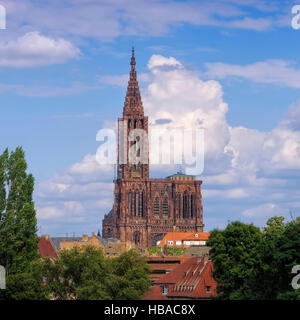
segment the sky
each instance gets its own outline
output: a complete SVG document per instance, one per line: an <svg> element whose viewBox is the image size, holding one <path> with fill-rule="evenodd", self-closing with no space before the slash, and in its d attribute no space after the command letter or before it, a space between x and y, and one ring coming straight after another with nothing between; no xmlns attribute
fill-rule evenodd
<svg viewBox="0 0 300 320"><path fill-rule="evenodd" d="M113 167L99 165L95 157L99 144L95 136L101 128L113 128L122 112L130 67L131 46L135 47L138 75L145 112L150 117L150 127L160 126L164 130L180 126L186 128L193 126L205 129L205 148L204 171L198 178L202 180L205 231L226 227L229 221L239 220L262 227L270 216L284 216L287 221L300 215L300 29L292 29L292 7L300 1L228 0L211 1L169 0L1 0L0 4L6 9L6 28L0 31L0 153L7 147L12 150L18 146L24 147L29 172L35 176L34 198L38 219L39 234L49 234L56 236L96 232L100 229L103 216L111 210L113 202ZM151 170L152 177L165 177L174 172L175 167L160 167ZM169 119L165 124L158 119Z"/></svg>

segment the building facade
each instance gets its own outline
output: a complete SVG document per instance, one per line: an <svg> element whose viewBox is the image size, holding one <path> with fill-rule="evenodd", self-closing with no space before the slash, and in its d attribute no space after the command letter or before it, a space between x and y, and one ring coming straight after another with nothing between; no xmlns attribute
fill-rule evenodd
<svg viewBox="0 0 300 320"><path fill-rule="evenodd" d="M115 181L114 202L112 210L104 217L102 225L102 237L107 238L114 238L124 241L132 241L138 246L143 248L155 246L157 242L168 232L176 231L181 232L203 232L203 214L201 190L202 181L196 179L196 177L178 173L163 179L154 179L149 177L149 149L147 137L148 133L148 117L144 115L144 111L137 78L136 63L133 49L131 60L131 69L122 117L118 119L118 127L119 133L117 175Z"/></svg>
<svg viewBox="0 0 300 320"><path fill-rule="evenodd" d="M157 242L157 246L164 247L162 246L175 247L181 247L200 246L206 246L206 242L207 242L210 235L210 233L208 232L196 232L198 233L192 232L168 232L163 238L163 239Z"/></svg>
<svg viewBox="0 0 300 320"><path fill-rule="evenodd" d="M90 246L100 249L105 249L105 245L104 244L100 239L101 238L97 237L93 232L91 237L87 236L89 235L84 234L81 239L71 241L67 239L65 239L62 241L60 241L60 250L70 250L74 248L84 248Z"/></svg>

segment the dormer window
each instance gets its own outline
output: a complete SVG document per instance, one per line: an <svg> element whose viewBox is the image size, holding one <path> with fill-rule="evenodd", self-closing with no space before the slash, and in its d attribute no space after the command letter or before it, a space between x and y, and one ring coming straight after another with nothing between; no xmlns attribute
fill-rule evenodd
<svg viewBox="0 0 300 320"><path fill-rule="evenodd" d="M163 285L162 288L162 293L163 295L167 295L168 293L168 286L167 285Z"/></svg>

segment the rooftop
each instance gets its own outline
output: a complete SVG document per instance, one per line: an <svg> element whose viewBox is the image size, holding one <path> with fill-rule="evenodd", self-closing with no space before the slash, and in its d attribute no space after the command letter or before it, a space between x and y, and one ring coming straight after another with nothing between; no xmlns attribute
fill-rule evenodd
<svg viewBox="0 0 300 320"><path fill-rule="evenodd" d="M175 246L182 246L185 244L177 245L176 245L176 241L207 241L210 235L210 233L208 232L168 232L163 238L160 242L158 246L163 246L166 244L168 244L168 241L173 241L173 243Z"/></svg>
<svg viewBox="0 0 300 320"><path fill-rule="evenodd" d="M204 256L200 258L196 257L190 258L181 264L178 265L168 273L155 280L151 289L143 297L144 300L162 299L180 297L185 298L208 299L212 296L216 296L216 288L217 284L212 276L213 266L212 262L208 260L208 256ZM167 287L167 294L163 295L162 291L162 287Z"/></svg>
<svg viewBox="0 0 300 320"><path fill-rule="evenodd" d="M167 179L174 180L195 180L196 178L196 176L192 175L188 175L181 172L177 172L177 173L166 177Z"/></svg>

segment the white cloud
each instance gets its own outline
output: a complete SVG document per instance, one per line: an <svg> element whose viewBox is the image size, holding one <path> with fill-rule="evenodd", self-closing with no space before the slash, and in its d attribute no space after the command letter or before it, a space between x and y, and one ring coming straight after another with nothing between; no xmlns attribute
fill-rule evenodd
<svg viewBox="0 0 300 320"><path fill-rule="evenodd" d="M218 82L214 81L202 81L197 74L184 68L182 64L173 57L168 58L158 55L153 55L148 64L151 82L145 91L143 97L145 112L149 115L152 127L164 131L177 128L201 128L205 130L205 155L208 157L214 157L224 155L223 151L230 138L229 131L225 116L228 109L227 105L222 99L223 93L222 88ZM169 119L167 123L161 125L160 119Z"/></svg>
<svg viewBox="0 0 300 320"><path fill-rule="evenodd" d="M46 206L41 208L39 207L36 209L37 213L37 218L41 220L53 219L57 219L58 218L63 217L64 213L63 210L57 208L57 207Z"/></svg>
<svg viewBox="0 0 300 320"><path fill-rule="evenodd" d="M0 43L0 66L5 67L32 67L60 63L70 59L79 57L80 53L79 49L73 46L72 43L61 38L55 39L41 35L38 31L29 32L19 38Z"/></svg>
<svg viewBox="0 0 300 320"><path fill-rule="evenodd" d="M173 57L169 57L169 58L159 55L152 55L148 63L148 67L150 70L155 68L165 66L163 67L169 66L173 66L182 67L182 64L177 60Z"/></svg>
<svg viewBox="0 0 300 320"><path fill-rule="evenodd" d="M79 233L86 232L90 233L92 231L97 232L101 224L101 220L105 214L111 210L112 205L114 188L112 183L113 177L113 170L111 166L102 166L97 163L94 155L87 155L79 162L74 164L65 170L54 175L51 179L42 182L38 184L35 196L37 207L37 215L43 231L51 230L52 233L54 227L56 233L74 232L75 231Z"/></svg>
<svg viewBox="0 0 300 320"><path fill-rule="evenodd" d="M295 88L300 88L300 68L299 68L289 61L281 60L269 59L271 60L261 61L246 65L235 65L217 62L218 63L206 63L207 70L206 74L210 77L221 79L228 77L233 77L244 78L255 82L282 85Z"/></svg>
<svg viewBox="0 0 300 320"><path fill-rule="evenodd" d="M87 181L89 182L94 181L111 182L113 175L114 165L100 165L97 161L95 155L89 154L84 157L82 161L74 164L69 168L68 172L70 176L78 181L86 182Z"/></svg>
<svg viewBox="0 0 300 320"><path fill-rule="evenodd" d="M244 198L248 196L248 194L246 190L242 188L226 188L225 190L219 189L205 189L205 185L204 188L202 190L202 196L205 198L216 198L221 199L219 198L228 199L237 199ZM203 182L207 182L206 180Z"/></svg>
<svg viewBox="0 0 300 320"><path fill-rule="evenodd" d="M258 206L243 211L243 215L246 217L253 218L263 218L275 216L285 216L288 214L288 210L280 207L277 205L273 203L265 203Z"/></svg>
<svg viewBox="0 0 300 320"><path fill-rule="evenodd" d="M269 29L272 27L274 22L272 18L253 18L245 17L245 18L238 20L234 20L229 22L229 26L234 28L247 29L259 31L261 31Z"/></svg>
<svg viewBox="0 0 300 320"><path fill-rule="evenodd" d="M145 110L151 122L151 128L159 128L166 131L175 128L205 128L205 166L203 175L199 178L203 179L203 197L205 204L204 210L208 210L218 202L224 205L235 205L235 212L226 213L228 218L243 219L256 219L257 224L262 224L269 215L285 213L288 205L284 203L289 201L291 208L298 200L297 187L284 175L280 175L280 170L291 170L291 176L300 168L300 154L299 149L300 135L300 103L296 103L278 126L269 132L264 132L243 127L232 127L228 125L226 118L228 107L223 100L223 93L221 85L216 81L204 81L200 79L198 74L186 69L184 65L175 58L153 55L148 64L150 81L143 93L143 99ZM113 166L101 166L96 162L95 155L89 154L63 172L55 175L51 180L40 183L37 194L39 208L57 208L58 212L50 210L49 216L61 218L59 214L63 211L67 220L72 218L86 226L96 222L98 226L103 215L111 209L113 201ZM159 165L158 171L164 178L167 170ZM210 216L211 221L217 217L217 212L215 216ZM269 173L270 167L274 172ZM243 210L249 206L253 208Z"/></svg>
<svg viewBox="0 0 300 320"><path fill-rule="evenodd" d="M264 203L254 207L244 210L242 214L243 214L245 222L250 222L262 227L265 226L268 219L275 216L283 216L286 220L287 221L290 219L289 210L288 208L285 208L276 204L277 203L269 202L268 203Z"/></svg>
<svg viewBox="0 0 300 320"><path fill-rule="evenodd" d="M184 2L156 0L127 0L109 1L89 0L38 2L31 0L14 1L10 0L2 0L10 17L10 31L16 33L43 29L52 34L73 37L84 37L95 38L107 41L120 36L161 35L169 32L172 28L188 24L196 26L212 26L220 28L233 28L260 31L267 30L274 26L282 26L282 18L287 10L285 6L279 6L260 4L259 1L246 2L227 0L229 1L213 1L209 0L201 1L188 0ZM262 11L263 17L258 18L252 15L253 9Z"/></svg>
<svg viewBox="0 0 300 320"><path fill-rule="evenodd" d="M223 100L223 93L221 85L216 81L204 81L200 79L198 74L186 69L179 61L170 58L153 55L149 64L151 82L145 90L143 96L145 111L149 115L152 127L160 128L165 131L175 128L205 128L205 167L202 175L203 183L203 198L212 204L215 199L225 201L232 201L246 205L250 200L254 203L265 201L275 201L280 203L293 192L293 185L286 177L278 176L278 170L298 170L300 165L300 155L299 150L300 134L300 103L293 106L291 110L283 121L276 128L267 132L241 127L232 127L228 125L226 117L228 106ZM270 168L274 169L273 176L269 176L265 174Z"/></svg>
<svg viewBox="0 0 300 320"><path fill-rule="evenodd" d="M42 86L42 85L38 86L34 85L32 86L28 86L16 84L15 85L11 84L6 84L0 83L0 93L12 92L17 94L21 96L34 97L50 97L68 95L80 94L85 92L92 91L101 89L99 85L87 85L83 83L79 82L73 82L69 87Z"/></svg>

